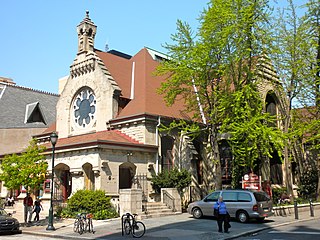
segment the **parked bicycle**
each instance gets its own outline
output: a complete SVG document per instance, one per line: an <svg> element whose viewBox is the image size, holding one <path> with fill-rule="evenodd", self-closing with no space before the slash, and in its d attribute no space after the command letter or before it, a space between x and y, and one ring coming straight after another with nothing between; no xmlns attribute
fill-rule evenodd
<svg viewBox="0 0 320 240"><path fill-rule="evenodd" d="M74 226L73 230L81 235L82 234L85 232L91 232L94 234L95 232L93 228L93 221L92 223L93 214L89 213L90 214L84 213L79 213L78 215L77 213L77 218L75 219Z"/></svg>
<svg viewBox="0 0 320 240"><path fill-rule="evenodd" d="M142 237L145 233L146 229L144 224L140 221L138 221L136 220L137 214L133 214L127 213L122 216L122 234L123 236L125 232L126 235L129 235L131 233L133 237L138 238Z"/></svg>

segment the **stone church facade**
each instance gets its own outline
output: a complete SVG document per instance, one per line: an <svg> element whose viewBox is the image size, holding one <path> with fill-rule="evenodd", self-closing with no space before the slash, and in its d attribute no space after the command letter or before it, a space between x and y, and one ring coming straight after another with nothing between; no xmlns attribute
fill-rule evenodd
<svg viewBox="0 0 320 240"><path fill-rule="evenodd" d="M56 123L49 128L43 133L36 136L47 148L47 159L49 166L47 180L42 196L43 200L50 197L51 161L51 145L49 141L49 136L54 130L59 136L55 149L54 171L54 195L57 201L65 202L74 192L80 189L103 189L112 199L113 203L117 206L119 199L119 193L121 189L142 188L144 201L155 201L149 179L164 168L170 169L175 165L173 156L174 148L173 138L160 133L159 129L160 125L183 117L183 107L181 102L171 107L167 107L161 96L156 93L165 77L155 77L153 73L161 60L166 56L149 48L142 48L136 55L132 56L116 51L103 52L94 48L94 40L97 28L91 20L87 11L86 18L77 26L78 38L78 51L75 59L70 67L70 75L59 80L59 98L56 109Z"/></svg>

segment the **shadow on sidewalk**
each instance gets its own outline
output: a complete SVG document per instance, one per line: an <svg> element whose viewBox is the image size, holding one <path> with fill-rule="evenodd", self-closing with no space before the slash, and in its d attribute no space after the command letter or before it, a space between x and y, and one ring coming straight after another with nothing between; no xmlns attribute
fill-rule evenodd
<svg viewBox="0 0 320 240"><path fill-rule="evenodd" d="M20 223L20 227L24 228L39 227L37 226L44 227L48 225L48 218L47 218L37 221L33 221L30 223ZM56 229L58 229L66 227L71 224L70 221L66 220L62 218L58 219L54 219L54 221L53 223Z"/></svg>

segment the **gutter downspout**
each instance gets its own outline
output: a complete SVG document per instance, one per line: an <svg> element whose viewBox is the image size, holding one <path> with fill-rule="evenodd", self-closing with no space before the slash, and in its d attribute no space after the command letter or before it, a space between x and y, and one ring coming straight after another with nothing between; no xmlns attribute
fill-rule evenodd
<svg viewBox="0 0 320 240"><path fill-rule="evenodd" d="M197 88L196 88L193 77L192 80L192 84L195 92L198 105L202 120L205 125L207 124L203 109L201 104Z"/></svg>
<svg viewBox="0 0 320 240"><path fill-rule="evenodd" d="M132 71L131 84L130 99L132 100L134 97L134 90L135 84L134 86L135 82L135 62L132 62Z"/></svg>
<svg viewBox="0 0 320 240"><path fill-rule="evenodd" d="M157 176L159 172L159 155L160 157L159 150L160 150L159 145L159 132L158 127L160 126L161 122L161 118L162 117L158 116L158 124L156 126L156 146L158 147L158 151L156 159L156 167L155 171Z"/></svg>

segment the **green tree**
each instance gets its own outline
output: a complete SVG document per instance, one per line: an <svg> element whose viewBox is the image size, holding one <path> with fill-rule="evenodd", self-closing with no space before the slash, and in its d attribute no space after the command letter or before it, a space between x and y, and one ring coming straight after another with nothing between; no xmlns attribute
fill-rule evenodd
<svg viewBox="0 0 320 240"><path fill-rule="evenodd" d="M160 76L168 74L168 80L163 83L159 92L163 94L168 105L174 104L176 100L184 101L186 110L193 113L192 120L196 122L201 122L205 126L204 131L207 135L208 143L206 147L207 155L204 162L204 184L207 189L216 188L221 189L222 185L221 168L219 149L220 126L224 119L223 108L221 100L225 95L230 95L232 91L240 91L245 84L253 84L253 66L255 56L262 54L263 49L269 49L268 45L272 42L268 38L268 24L269 12L268 1L244 0L212 0L200 16L200 27L195 35L188 24L181 21L177 21L177 33L172 35L173 44L165 44L170 60L162 63L157 72ZM251 107L258 109L259 105Z"/></svg>
<svg viewBox="0 0 320 240"><path fill-rule="evenodd" d="M45 178L45 174L47 170L47 163L45 160L45 156L41 154L45 149L39 146L34 138L30 143L25 152L24 152L19 155L15 154L11 155L7 155L2 159L0 167L1 171L0 178L1 181L4 181L4 185L9 189L14 189L18 190L23 185L28 191L38 189L40 185L44 182Z"/></svg>
<svg viewBox="0 0 320 240"><path fill-rule="evenodd" d="M284 88L287 104L282 107L283 111L283 131L288 136L287 141L288 141L284 149L285 173L286 185L289 195L293 196L292 181L292 174L289 165L291 164L291 160L298 162L300 158L294 154L295 148L299 147L296 136L296 132L292 127L292 122L291 113L293 106L293 100L297 101L297 99L302 90L303 84L303 72L306 67L304 59L305 59L305 52L306 46L305 37L305 33L302 22L297 13L297 7L292 0L288 0L288 6L284 9L278 10L277 20L275 23L275 51L272 57L273 57L274 64L280 77L281 83Z"/></svg>
<svg viewBox="0 0 320 240"><path fill-rule="evenodd" d="M308 136L310 137L306 140L313 145L315 149L320 150L320 136L319 132L320 118L320 6L320 0L309 0L306 5L307 11L303 19L306 26L307 32L307 39L310 50L306 54L306 59L308 66L306 69L306 78L309 84L306 84L306 90L302 93L309 98L302 98L308 100L304 102L309 102L309 99L315 103L315 108L306 108L313 110L308 112L314 117L308 126L309 134L304 136ZM317 198L320 199L320 190L319 165L318 168Z"/></svg>
<svg viewBox="0 0 320 240"><path fill-rule="evenodd" d="M158 174L159 175L154 175L151 180L151 183L154 190L158 193L160 193L162 187L163 188L177 188L177 189L181 195L183 191L183 190L190 185L191 181L191 174L185 169L180 170L176 168L175 168L170 171L165 170Z"/></svg>
<svg viewBox="0 0 320 240"><path fill-rule="evenodd" d="M299 165L299 178L302 179L306 168L310 163L317 169L317 164L309 162L310 160L304 152L305 148L304 143L309 143L316 148L319 146L319 140L320 98L320 15L319 0L309 0L306 5L300 6L296 6L292 0L288 0L288 7L280 12L275 26L276 44L278 48L276 53L273 57L279 75L288 97L288 107L286 110L284 122L284 131L289 136L287 146L284 152L286 167L290 165L290 157ZM288 191L292 194L292 183L290 169L286 168L287 172L286 179ZM292 110L294 103L299 106L304 106L303 114L299 116L298 112ZM296 13L300 9L305 10L304 15ZM318 191L320 194L320 184L318 184Z"/></svg>
<svg viewBox="0 0 320 240"><path fill-rule="evenodd" d="M261 159L273 156L271 155L275 150L281 157L284 144L284 137L282 133L275 124L276 118L272 117L267 113L263 113L262 101L259 93L251 84L247 84L242 89L224 97L225 116L226 116L221 127L221 131L230 133L229 143L232 148L232 152L234 156L232 174L232 187L241 187L239 183L243 175L245 170L258 173L257 167L261 169Z"/></svg>

